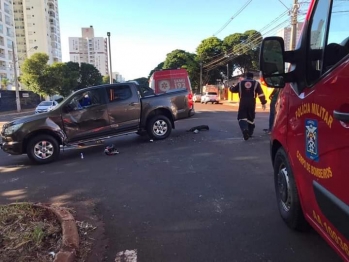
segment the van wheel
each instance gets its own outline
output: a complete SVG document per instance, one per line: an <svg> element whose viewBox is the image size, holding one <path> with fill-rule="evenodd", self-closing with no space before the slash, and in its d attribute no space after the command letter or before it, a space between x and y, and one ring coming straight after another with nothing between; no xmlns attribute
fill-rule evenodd
<svg viewBox="0 0 349 262"><path fill-rule="evenodd" d="M30 160L38 164L46 164L52 162L58 158L60 152L60 148L58 143L56 139L49 135L39 135L34 137L29 141L29 142L27 146L27 154Z"/></svg>
<svg viewBox="0 0 349 262"><path fill-rule="evenodd" d="M162 115L156 115L150 119L147 124L147 130L149 137L155 140L161 140L165 139L171 134L172 130L172 125L170 121L166 116Z"/></svg>
<svg viewBox="0 0 349 262"><path fill-rule="evenodd" d="M291 167L286 153L282 147L277 152L275 157L274 166L274 180L276 196L279 211L282 218L287 225L291 228L296 230L303 231L309 228L309 225L306 220L305 220L300 201L297 187Z"/></svg>

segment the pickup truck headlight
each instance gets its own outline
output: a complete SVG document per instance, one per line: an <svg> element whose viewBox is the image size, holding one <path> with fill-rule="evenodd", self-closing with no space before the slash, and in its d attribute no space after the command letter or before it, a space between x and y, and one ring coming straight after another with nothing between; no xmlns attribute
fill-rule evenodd
<svg viewBox="0 0 349 262"><path fill-rule="evenodd" d="M6 135L10 135L17 131L23 124L24 123L19 123L21 124L17 124L10 126L9 125L6 129L5 127L4 134Z"/></svg>

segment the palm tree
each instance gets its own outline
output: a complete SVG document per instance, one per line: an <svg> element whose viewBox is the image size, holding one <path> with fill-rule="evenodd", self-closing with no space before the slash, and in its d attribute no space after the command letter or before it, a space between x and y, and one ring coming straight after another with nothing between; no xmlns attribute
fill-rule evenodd
<svg viewBox="0 0 349 262"><path fill-rule="evenodd" d="M7 88L7 86L9 83L10 82L9 79L5 78L2 78L1 81L1 88L2 90L6 90Z"/></svg>

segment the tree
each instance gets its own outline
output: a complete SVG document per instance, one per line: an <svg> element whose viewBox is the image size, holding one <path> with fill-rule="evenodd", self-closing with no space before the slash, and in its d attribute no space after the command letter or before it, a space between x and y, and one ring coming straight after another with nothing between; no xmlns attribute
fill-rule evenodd
<svg viewBox="0 0 349 262"><path fill-rule="evenodd" d="M6 90L7 86L10 82L9 79L5 78L2 78L1 81L1 88L2 90Z"/></svg>
<svg viewBox="0 0 349 262"><path fill-rule="evenodd" d="M198 58L201 62L206 63L210 61L212 59L217 57L217 56L222 54L223 47L222 45L222 41L216 37L210 37L208 38L203 40L197 48L196 50L198 57Z"/></svg>
<svg viewBox="0 0 349 262"><path fill-rule="evenodd" d="M229 53L232 58L229 63L229 67L234 70L238 68L243 74L246 70L253 69L257 69L258 65L260 47L259 47L262 37L260 33L254 30L249 30L243 33L237 33L227 36L223 41L223 48L224 52Z"/></svg>
<svg viewBox="0 0 349 262"><path fill-rule="evenodd" d="M102 84L110 84L110 76L108 75L106 75L102 77ZM114 79L113 78L113 83L117 83L118 82Z"/></svg>
<svg viewBox="0 0 349 262"><path fill-rule="evenodd" d="M162 62L158 64L154 69L150 71L148 78L148 80L155 71L163 69L164 63L165 62Z"/></svg>
<svg viewBox="0 0 349 262"><path fill-rule="evenodd" d="M98 69L94 66L90 64L85 63L81 63L80 68L80 76L77 89L80 89L92 86L94 86L102 84L102 80L103 80L102 76Z"/></svg>
<svg viewBox="0 0 349 262"><path fill-rule="evenodd" d="M183 68L187 70L192 86L196 87L199 83L199 72L200 68L199 63L197 59L197 55L192 53L186 52L187 51L177 49L168 54L167 55L166 59L163 66L164 69L175 68Z"/></svg>
<svg viewBox="0 0 349 262"><path fill-rule="evenodd" d="M21 78L21 83L25 85L30 90L37 94L45 96L55 94L51 86L47 85L49 75L46 72L49 66L48 64L49 58L47 54L43 53L34 53L31 57L26 59L21 67L22 74Z"/></svg>
<svg viewBox="0 0 349 262"><path fill-rule="evenodd" d="M149 83L147 78L145 77L140 77L142 78L137 78L130 81L135 81L141 86L148 86L149 88Z"/></svg>
<svg viewBox="0 0 349 262"><path fill-rule="evenodd" d="M221 79L222 77L220 72L224 69L224 65L216 66L212 68L208 67L205 67L205 65L214 60L223 56L224 55L223 48L223 41L216 37L210 37L208 38L203 40L197 48L196 50L197 52L197 57L198 61L203 63L204 68L203 69L203 84L208 83L216 83L216 79Z"/></svg>
<svg viewBox="0 0 349 262"><path fill-rule="evenodd" d="M70 70L69 65L68 67L67 63L62 63L58 62L47 68L45 73L50 77L47 84L51 86L55 93L62 95L64 97L69 96L76 88L78 86L79 72L75 70Z"/></svg>

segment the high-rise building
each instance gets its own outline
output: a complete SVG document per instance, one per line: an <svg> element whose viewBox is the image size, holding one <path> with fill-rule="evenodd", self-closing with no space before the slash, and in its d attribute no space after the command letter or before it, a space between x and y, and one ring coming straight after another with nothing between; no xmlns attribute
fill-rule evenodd
<svg viewBox="0 0 349 262"><path fill-rule="evenodd" d="M291 36L291 27L289 26L284 28L283 28L279 30L276 34L278 36L282 37L284 40L285 45L285 49L286 51L290 50ZM296 40L298 40L300 36L301 32L304 22L298 22L297 25L297 33Z"/></svg>
<svg viewBox="0 0 349 262"><path fill-rule="evenodd" d="M102 37L94 37L94 30L93 26L89 26L91 27L81 29L82 33L82 37L69 37L69 43L70 61L80 63L86 63L94 65L100 72L104 76L109 74L108 71L107 41L107 39Z"/></svg>
<svg viewBox="0 0 349 262"><path fill-rule="evenodd" d="M46 53L49 57L49 63L58 62L62 61L61 48L60 28L58 4L58 0L18 0L13 2L13 7L17 49L17 54L19 65L21 65L26 58L37 52Z"/></svg>
<svg viewBox="0 0 349 262"><path fill-rule="evenodd" d="M1 8L0 17L0 80L5 78L11 81L14 79L14 75L12 65L13 58L12 47L12 42L15 41L15 37L13 20L13 10L11 1L7 0L2 0L0 3L0 10ZM15 48L15 55L17 54Z"/></svg>

